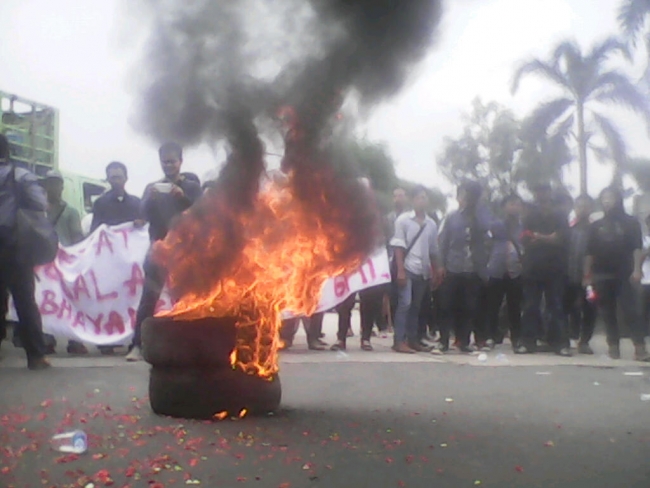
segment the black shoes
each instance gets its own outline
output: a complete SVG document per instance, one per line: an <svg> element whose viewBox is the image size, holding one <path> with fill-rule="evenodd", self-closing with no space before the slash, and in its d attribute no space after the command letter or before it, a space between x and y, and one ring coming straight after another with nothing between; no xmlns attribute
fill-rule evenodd
<svg viewBox="0 0 650 488"><path fill-rule="evenodd" d="M38 371L48 369L52 366L50 363L44 356L40 358L36 358L34 359L28 358L28 369L34 371Z"/></svg>

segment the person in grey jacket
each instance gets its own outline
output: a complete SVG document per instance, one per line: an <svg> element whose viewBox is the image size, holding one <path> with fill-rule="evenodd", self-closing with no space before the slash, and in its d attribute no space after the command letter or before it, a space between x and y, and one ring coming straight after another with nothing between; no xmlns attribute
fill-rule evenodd
<svg viewBox="0 0 650 488"><path fill-rule="evenodd" d="M35 175L23 168L14 168L10 161L9 143L6 137L0 133L0 289L3 290L2 296L6 299L6 289L12 294L19 321L16 331L26 352L29 370L40 370L48 368L50 364L45 357L45 348L42 330L42 319L35 298L35 278L32 266L18 251L16 214L19 208L45 212L47 204L44 192Z"/></svg>

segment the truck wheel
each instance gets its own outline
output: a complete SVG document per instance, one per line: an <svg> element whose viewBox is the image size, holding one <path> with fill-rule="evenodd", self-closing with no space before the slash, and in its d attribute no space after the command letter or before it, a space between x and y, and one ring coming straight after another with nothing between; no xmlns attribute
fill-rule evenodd
<svg viewBox="0 0 650 488"><path fill-rule="evenodd" d="M151 407L155 414L179 418L207 420L214 418L216 414L227 412L228 416L237 416L245 409L249 415L265 415L278 409L281 399L281 384L278 376L274 375L270 380L246 374L231 368L221 368L214 370L203 368L167 368L153 367L150 372L149 395Z"/></svg>
<svg viewBox="0 0 650 488"><path fill-rule="evenodd" d="M190 321L178 321L171 318L164 317L146 319L142 326L142 349L144 360L155 367L225 367L230 368L230 354L234 348L236 330L234 318L207 318Z"/></svg>

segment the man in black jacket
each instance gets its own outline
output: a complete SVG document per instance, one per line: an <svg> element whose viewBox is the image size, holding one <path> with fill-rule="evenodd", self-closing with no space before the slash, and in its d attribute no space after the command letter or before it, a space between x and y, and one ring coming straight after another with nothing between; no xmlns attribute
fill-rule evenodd
<svg viewBox="0 0 650 488"><path fill-rule="evenodd" d="M6 289L12 294L19 321L16 331L26 352L29 370L45 369L51 366L45 357L45 347L43 339L41 315L35 300L35 279L32 265L18 253L16 237L16 213L19 208L37 211L45 213L47 204L44 192L35 175L22 168L14 168L10 162L9 145L7 138L0 133L0 286L2 299L6 300ZM0 320L4 321L4 315Z"/></svg>
<svg viewBox="0 0 650 488"><path fill-rule="evenodd" d="M606 328L609 356L613 359L620 359L620 338L617 317L617 309L619 305L630 330L635 349L634 359L638 361L650 362L650 356L646 349L644 328L637 299L637 293L642 277L643 246L640 221L624 212L622 192L614 188L606 188L600 195L601 204L605 213L604 217L591 225L587 246L583 284L594 287L597 293L598 303Z"/></svg>
<svg viewBox="0 0 650 488"><path fill-rule="evenodd" d="M175 143L164 143L159 150L159 156L162 169L165 176L163 179L150 184L146 187L142 201L142 217L149 222L149 233L152 244L156 241L166 238L172 220L190 207L201 195L201 187L196 181L181 174L181 168L183 160L181 147ZM144 320L153 315L166 279L166 271L155 263L147 256L143 267L145 276L142 296L136 316L134 335L130 353L126 356L127 361L138 361L142 359L141 352L141 326Z"/></svg>

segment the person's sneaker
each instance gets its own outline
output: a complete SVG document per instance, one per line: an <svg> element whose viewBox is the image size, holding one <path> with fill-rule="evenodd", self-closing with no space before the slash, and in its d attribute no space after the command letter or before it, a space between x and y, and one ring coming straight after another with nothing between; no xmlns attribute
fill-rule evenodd
<svg viewBox="0 0 650 488"><path fill-rule="evenodd" d="M608 356L612 359L617 360L621 358L620 349L619 345L610 345L608 349Z"/></svg>
<svg viewBox="0 0 650 488"><path fill-rule="evenodd" d="M409 347L406 343L402 342L392 347L393 351L398 352L396 353L414 354L416 351Z"/></svg>
<svg viewBox="0 0 650 488"><path fill-rule="evenodd" d="M50 368L51 368L51 363L44 357L34 359L28 359L28 369L34 371L44 370Z"/></svg>
<svg viewBox="0 0 650 488"><path fill-rule="evenodd" d="M534 352L526 346L522 344L520 344L514 348L514 353L517 354L523 355L524 354L531 354Z"/></svg>
<svg viewBox="0 0 650 488"><path fill-rule="evenodd" d="M69 341L69 342L66 349L68 354L73 355L86 355L88 354L88 350L82 343L74 341Z"/></svg>
<svg viewBox="0 0 650 488"><path fill-rule="evenodd" d="M635 361L646 362L650 362L650 355L647 350L645 344L637 344L639 345L635 345L635 349L634 358Z"/></svg>
<svg viewBox="0 0 650 488"><path fill-rule="evenodd" d="M588 355L593 355L594 353L593 349L592 349L588 343L578 343L577 350L579 354Z"/></svg>
<svg viewBox="0 0 650 488"><path fill-rule="evenodd" d="M449 350L449 344L447 343L442 343L442 341L439 345L438 350L440 353L447 353Z"/></svg>
<svg viewBox="0 0 650 488"><path fill-rule="evenodd" d="M134 346L131 350L126 356L125 358L127 362L138 362L143 360L141 349L139 346Z"/></svg>
<svg viewBox="0 0 650 488"><path fill-rule="evenodd" d="M421 343L411 343L413 344L408 344L408 347L417 352L430 352L433 348L432 346L424 345Z"/></svg>
<svg viewBox="0 0 650 488"><path fill-rule="evenodd" d="M572 357L572 354L569 348L565 347L566 348L562 348L556 351L555 354L562 357Z"/></svg>

